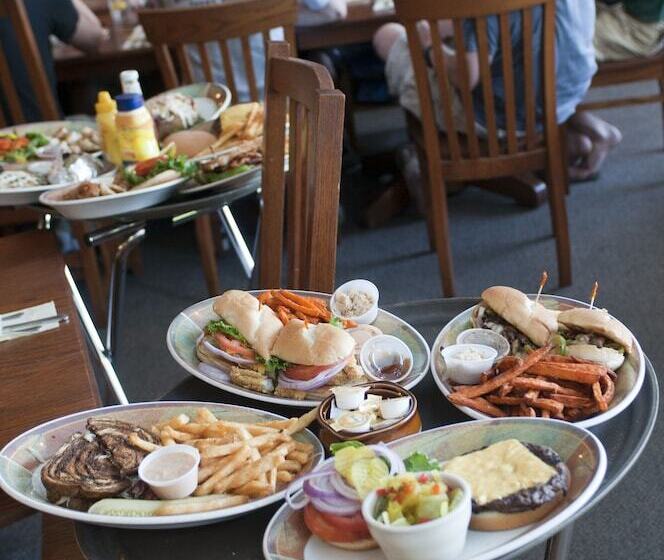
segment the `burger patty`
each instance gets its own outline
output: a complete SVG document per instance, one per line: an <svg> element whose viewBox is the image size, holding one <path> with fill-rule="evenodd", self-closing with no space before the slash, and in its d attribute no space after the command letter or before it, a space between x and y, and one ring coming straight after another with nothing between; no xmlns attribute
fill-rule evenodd
<svg viewBox="0 0 664 560"><path fill-rule="evenodd" d="M478 513L490 511L496 511L502 513L517 513L537 508L553 500L561 490L565 495L569 487L569 471L558 454L551 449L533 444L521 442L526 448L544 462L556 469L557 474L553 475L550 480L543 484L521 490L503 498L492 501L480 506L473 499L472 508L473 513Z"/></svg>

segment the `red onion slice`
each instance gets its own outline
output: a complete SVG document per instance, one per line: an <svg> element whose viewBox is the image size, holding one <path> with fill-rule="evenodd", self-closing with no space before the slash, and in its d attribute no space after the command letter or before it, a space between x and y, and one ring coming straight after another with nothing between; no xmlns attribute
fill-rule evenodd
<svg viewBox="0 0 664 560"><path fill-rule="evenodd" d="M335 471L331 460L327 460L315 471L302 476L292 482L286 490L285 496L285 500L292 509L296 510L304 508L310 500L306 493L301 491L301 487L305 481L315 478L328 477ZM292 499L295 495L296 500Z"/></svg>
<svg viewBox="0 0 664 560"><path fill-rule="evenodd" d="M255 360L247 359L232 355L220 349L212 344L211 342L204 338L206 334L204 334L199 337L199 342L202 340L204 346L208 350L215 355L224 359L230 362L235 363L239 365L252 365L256 363Z"/></svg>
<svg viewBox="0 0 664 560"><path fill-rule="evenodd" d="M217 367L211 365L206 363L200 362L198 366L199 371L212 378L219 381L224 382L230 382L230 377L229 372Z"/></svg>
<svg viewBox="0 0 664 560"><path fill-rule="evenodd" d="M323 371L312 379L304 381L289 378L284 372L279 377L279 385L287 389L290 389L304 391L309 391L325 385L333 377L343 370L352 356L351 355L335 364L328 369Z"/></svg>
<svg viewBox="0 0 664 560"><path fill-rule="evenodd" d="M311 498L311 504L319 511L339 516L351 516L361 510L361 502L348 500L343 498L338 500L333 501L328 499Z"/></svg>
<svg viewBox="0 0 664 560"><path fill-rule="evenodd" d="M338 493L345 497L349 499L353 499L358 500L360 499L357 491L346 483L341 475L336 471L333 476L330 477L330 483Z"/></svg>
<svg viewBox="0 0 664 560"><path fill-rule="evenodd" d="M389 475L399 474L405 472L406 470L404 463L400 456L383 444L382 443L370 446L377 454L387 459L390 465Z"/></svg>

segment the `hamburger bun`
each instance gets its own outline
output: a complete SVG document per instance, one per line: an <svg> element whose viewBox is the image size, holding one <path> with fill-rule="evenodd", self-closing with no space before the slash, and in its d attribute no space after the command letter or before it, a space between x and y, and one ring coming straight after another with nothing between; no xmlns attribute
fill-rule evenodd
<svg viewBox="0 0 664 560"><path fill-rule="evenodd" d="M379 546L373 538L366 538L361 540L350 542L339 542L325 541L332 546L343 549L351 551L363 551L373 549Z"/></svg>
<svg viewBox="0 0 664 560"><path fill-rule="evenodd" d="M558 331L557 313L528 298L524 293L511 287L499 286L487 288L482 294L482 300L497 314L524 334L539 347L547 344L551 335Z"/></svg>
<svg viewBox="0 0 664 560"><path fill-rule="evenodd" d="M612 317L605 310L584 308L576 308L561 312L558 316L558 321L564 326L575 330L596 333L605 337L619 344L625 348L626 352L631 352L633 344L633 337L629 330L620 322Z"/></svg>
<svg viewBox="0 0 664 560"><path fill-rule="evenodd" d="M600 347L590 344L569 344L566 348L567 355L584 360L590 361L604 365L609 370L615 371L621 367L625 360L625 355L617 350L607 347Z"/></svg>
<svg viewBox="0 0 664 560"><path fill-rule="evenodd" d="M271 355L271 349L279 333L283 329L283 325L273 310L266 305L260 305L259 300L249 293L239 290L230 290L216 298L213 304L213 310L228 323L237 328L240 333L249 343L256 352L265 359L269 359Z"/></svg>
<svg viewBox="0 0 664 560"><path fill-rule="evenodd" d="M350 356L354 352L355 344L354 338L342 329L326 323L321 323L307 326L302 320L292 319L281 329L272 348L272 354L277 357L288 362L308 366L321 366L333 364Z"/></svg>
<svg viewBox="0 0 664 560"><path fill-rule="evenodd" d="M132 190L138 190L147 188L159 185L179 178L180 174L176 171L171 169L168 169L158 174L133 188Z"/></svg>
<svg viewBox="0 0 664 560"><path fill-rule="evenodd" d="M565 495L560 490L556 495L554 499L534 509L521 512L511 513L503 513L496 511L489 511L471 514L470 529L481 531L501 531L513 529L537 522L545 517L555 509L560 503Z"/></svg>
<svg viewBox="0 0 664 560"><path fill-rule="evenodd" d="M209 132L202 130L182 130L171 134L164 138L162 145L174 144L177 155L184 155L188 157L193 157L212 145L218 138Z"/></svg>

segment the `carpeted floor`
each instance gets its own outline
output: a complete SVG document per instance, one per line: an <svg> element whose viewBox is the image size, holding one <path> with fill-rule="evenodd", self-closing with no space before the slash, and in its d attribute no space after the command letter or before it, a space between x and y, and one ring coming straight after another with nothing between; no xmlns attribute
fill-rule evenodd
<svg viewBox="0 0 664 560"><path fill-rule="evenodd" d="M651 106L615 110L604 115L624 132L624 141L608 159L597 182L574 185L567 201L573 250L574 285L563 290L556 289L556 262L547 205L535 210L520 208L507 199L473 188L450 198L450 218L458 295L477 295L487 285L504 284L535 291L542 269L550 271L550 291L582 299L587 298L594 280L600 280L599 302L631 327L656 367L664 367L664 350L658 336L664 334L656 316L664 307L661 285L664 279L664 245L662 238L664 219L664 169L662 119L659 107ZM207 297L192 232L186 225L173 231L168 224L151 225L143 250L145 269L143 277L129 277L116 367L131 401L150 400L167 391L186 375L171 359L165 347L165 334L170 321L182 308ZM660 482L664 473L659 440L663 433L659 422L650 444L636 466L600 506L577 523L570 558L627 560L663 557L664 535L659 524L664 514ZM382 303L440 297L441 291L436 255L427 251L425 223L410 212L377 230L364 230L345 222L338 257L337 283L357 277L369 278L380 287ZM0 557L14 560L36 558L37 519L0 531ZM238 261L230 251L220 261L223 288L246 286ZM236 208L244 227L251 228L253 207L246 205ZM542 558L541 548L526 557ZM645 91L641 86L631 90Z"/></svg>

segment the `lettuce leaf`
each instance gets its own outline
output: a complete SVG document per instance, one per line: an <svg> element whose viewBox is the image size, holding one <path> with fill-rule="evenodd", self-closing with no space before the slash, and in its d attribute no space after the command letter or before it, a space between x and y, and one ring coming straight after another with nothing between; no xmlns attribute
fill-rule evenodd
<svg viewBox="0 0 664 560"><path fill-rule="evenodd" d="M248 342L244 336L242 336L237 328L227 323L222 319L219 320L211 321L206 325L205 330L206 334L211 335L217 333L221 333L236 339L243 343L248 345Z"/></svg>
<svg viewBox="0 0 664 560"><path fill-rule="evenodd" d="M404 464L408 472L423 472L427 471L440 470L440 465L438 460L429 457L425 454L421 452L414 452L404 460Z"/></svg>
<svg viewBox="0 0 664 560"><path fill-rule="evenodd" d="M348 441L332 443L329 448L332 455L334 455L341 450L348 447L358 448L365 446L361 442L353 440Z"/></svg>

